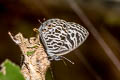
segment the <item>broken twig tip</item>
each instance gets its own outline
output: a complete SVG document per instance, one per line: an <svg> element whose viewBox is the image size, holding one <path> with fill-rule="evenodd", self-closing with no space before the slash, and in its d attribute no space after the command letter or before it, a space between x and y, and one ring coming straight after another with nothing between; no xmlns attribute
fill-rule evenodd
<svg viewBox="0 0 120 80"><path fill-rule="evenodd" d="M9 31L8 33L10 37L13 41L14 42L18 45L18 44L22 43L21 42L15 39Z"/></svg>

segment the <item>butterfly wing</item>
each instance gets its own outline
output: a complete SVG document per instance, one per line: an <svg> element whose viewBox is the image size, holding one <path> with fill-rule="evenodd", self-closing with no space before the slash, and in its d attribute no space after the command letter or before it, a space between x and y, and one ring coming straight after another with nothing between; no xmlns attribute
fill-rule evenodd
<svg viewBox="0 0 120 80"><path fill-rule="evenodd" d="M82 26L76 23L72 22L66 22L68 23L67 28L67 35L64 41L64 44L62 45L67 45L68 49L67 51L59 55L63 55L68 53L79 47L87 38L89 34L89 32Z"/></svg>
<svg viewBox="0 0 120 80"><path fill-rule="evenodd" d="M72 51L77 48L83 43L84 43L84 42L87 38L89 36L89 32L82 26L76 23L72 22L67 22L66 25L66 35L63 41L63 45L62 43L61 47L60 49L63 50L61 48L64 48L67 50L62 52L63 53L55 54L58 55L64 55Z"/></svg>
<svg viewBox="0 0 120 80"><path fill-rule="evenodd" d="M43 23L43 24L40 30L40 37L42 41L44 46L45 46L46 50L47 53L49 53L47 54L51 56L56 55L58 56L66 54L80 46L86 39L88 37L89 33L84 27L76 23L72 22L67 22L63 20L59 19L51 19L47 21Z"/></svg>
<svg viewBox="0 0 120 80"><path fill-rule="evenodd" d="M67 34L67 24L66 26L67 22L66 21L58 19L51 19L47 21L43 23L43 24L39 30L40 32L40 37L43 44L47 53L49 53L47 54L51 56L63 53L68 51L68 48L67 48L65 44L64 46L64 42L66 38Z"/></svg>

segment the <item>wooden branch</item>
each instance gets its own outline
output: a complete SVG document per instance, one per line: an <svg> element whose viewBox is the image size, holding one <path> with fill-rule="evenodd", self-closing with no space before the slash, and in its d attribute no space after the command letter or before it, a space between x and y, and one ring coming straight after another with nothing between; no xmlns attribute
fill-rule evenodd
<svg viewBox="0 0 120 80"><path fill-rule="evenodd" d="M26 80L45 80L45 75L47 70L50 65L50 63L48 59L47 60L47 56L41 43L40 44L39 36L35 37L31 37L30 39L24 38L22 34L20 33L16 34L18 35L12 36L10 32L8 32L8 33L13 41L19 46L22 52L24 59L23 64L21 68L21 72L22 72Z"/></svg>

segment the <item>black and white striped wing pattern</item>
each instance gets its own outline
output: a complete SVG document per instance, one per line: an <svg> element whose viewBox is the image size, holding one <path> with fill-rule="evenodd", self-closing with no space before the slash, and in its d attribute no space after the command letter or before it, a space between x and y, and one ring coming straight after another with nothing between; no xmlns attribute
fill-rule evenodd
<svg viewBox="0 0 120 80"><path fill-rule="evenodd" d="M57 19L50 19L48 20L43 23L42 24L39 29L40 34L40 38L43 44L48 55L53 58L56 59L56 57L58 57L62 55L66 54L80 46L87 38L89 34L89 32L82 26L76 23L72 22L66 22L65 20Z"/></svg>

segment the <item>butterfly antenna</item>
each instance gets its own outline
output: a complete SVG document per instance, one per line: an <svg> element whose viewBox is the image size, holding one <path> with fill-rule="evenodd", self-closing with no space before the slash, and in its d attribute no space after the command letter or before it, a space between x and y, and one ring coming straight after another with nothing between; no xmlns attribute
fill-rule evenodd
<svg viewBox="0 0 120 80"><path fill-rule="evenodd" d="M43 18L43 22L44 21L47 19Z"/></svg>
<svg viewBox="0 0 120 80"><path fill-rule="evenodd" d="M65 62L63 58L62 60L65 66L67 66L66 62Z"/></svg>
<svg viewBox="0 0 120 80"><path fill-rule="evenodd" d="M63 56L59 56L62 58L66 60L72 64L73 64L75 63Z"/></svg>
<svg viewBox="0 0 120 80"><path fill-rule="evenodd" d="M42 23L40 19L39 18L38 21L41 25Z"/></svg>

